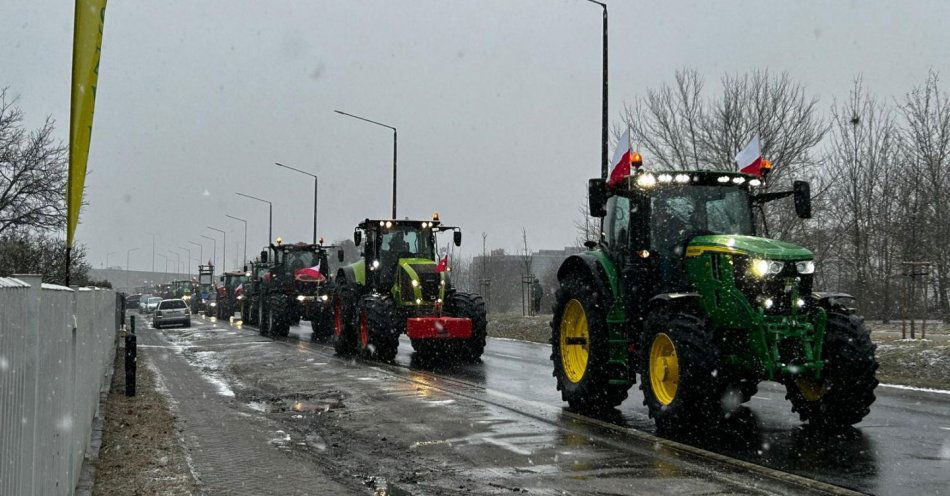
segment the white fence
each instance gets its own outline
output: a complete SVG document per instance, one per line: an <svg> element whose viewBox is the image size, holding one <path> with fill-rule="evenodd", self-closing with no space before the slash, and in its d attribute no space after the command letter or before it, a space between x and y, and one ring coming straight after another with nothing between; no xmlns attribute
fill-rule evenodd
<svg viewBox="0 0 950 496"><path fill-rule="evenodd" d="M70 495L75 491L85 451L90 441L92 423L98 407L100 393L110 387L106 380L114 358L117 329L115 292L109 290L73 289L41 283L39 276L18 276L14 278L0 278L0 495Z"/></svg>

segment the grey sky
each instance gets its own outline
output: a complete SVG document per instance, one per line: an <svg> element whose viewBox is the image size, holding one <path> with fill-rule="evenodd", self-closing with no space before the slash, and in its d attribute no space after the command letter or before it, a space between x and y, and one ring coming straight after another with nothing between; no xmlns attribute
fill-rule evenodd
<svg viewBox="0 0 950 496"><path fill-rule="evenodd" d="M160 231L159 252L201 241L207 224L229 229L229 260L242 228L225 213L250 219L248 251L255 254L266 241L266 207L233 195L241 191L274 200L274 233L292 242L311 238L312 181L272 165L277 160L321 175L320 232L328 241L349 236L359 219L390 215L391 132L332 113L336 107L399 127L400 216L427 217L437 209L445 222L464 227L464 255L480 249L480 232L488 232L489 247L519 248L521 226L527 226L531 248L561 247L574 241L573 225L588 177L598 174L600 151L600 10L583 0L529 0L217 1L139 2L112 0L108 6L86 195L90 205L83 214L76 238L87 245L96 268L112 250L111 264L125 263L125 249L139 247L132 268L151 267L151 231ZM763 69L789 72L828 106L834 96L844 97L857 73L878 96L896 97L923 81L930 67L950 78L949 2L640 2L612 0L611 9L611 118L617 116L622 104L672 76L677 67L696 67L713 89L722 73ZM33 126L51 113L65 141L67 134L73 3L61 0L16 1L0 16L0 85L13 89Z"/></svg>

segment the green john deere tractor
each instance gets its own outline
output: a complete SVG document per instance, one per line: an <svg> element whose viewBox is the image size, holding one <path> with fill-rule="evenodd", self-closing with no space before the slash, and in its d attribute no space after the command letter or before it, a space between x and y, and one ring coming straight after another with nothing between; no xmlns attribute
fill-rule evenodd
<svg viewBox="0 0 950 496"><path fill-rule="evenodd" d="M257 295L256 316L255 321L262 335L287 336L291 326L298 325L301 319L310 320L314 340L327 340L331 333L331 313L329 309L328 280L323 273L328 272L327 248L321 244L310 244L304 243L284 244L277 237L277 244L271 244L269 250L274 258L270 259L267 250L261 252L261 261L268 264L262 278L254 287Z"/></svg>
<svg viewBox="0 0 950 496"><path fill-rule="evenodd" d="M337 354L357 353L389 362L397 353L400 334L407 334L415 351L426 357L445 356L458 357L466 361L476 361L483 353L486 336L486 314L484 301L481 296L456 290L451 283L446 259L437 262L436 233L452 230L455 246L461 245L461 231L455 227L443 226L435 214L432 221L408 220L366 220L358 225L354 235L356 246L362 245L362 259L339 269L334 279L333 308L333 341ZM339 259L343 263L343 252L339 251Z"/></svg>
<svg viewBox="0 0 950 496"><path fill-rule="evenodd" d="M622 402L639 372L644 402L659 428L703 425L751 398L761 380L783 383L793 409L804 422L835 427L855 424L868 414L877 384L875 350L863 321L849 306L850 295L815 292L812 287L815 267L812 253L801 246L757 236L763 229L757 226L754 211L766 202L793 195L797 216L811 217L811 201L808 183L796 180L793 191L764 192L758 178L738 173L637 171L617 186L607 187L603 179L589 180L590 212L603 219L600 240L587 242L588 251L565 259L558 272L559 283L552 322L552 360L558 389L572 408L585 410L611 408Z"/></svg>

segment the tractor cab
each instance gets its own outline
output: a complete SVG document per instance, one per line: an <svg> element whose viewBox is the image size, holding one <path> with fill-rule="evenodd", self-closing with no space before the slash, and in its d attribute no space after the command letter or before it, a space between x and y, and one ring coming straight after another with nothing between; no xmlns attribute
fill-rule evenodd
<svg viewBox="0 0 950 496"><path fill-rule="evenodd" d="M299 243L284 245L279 237L277 243L270 246L270 250L273 255L268 274L264 276L266 282L270 284L276 284L280 290L294 291L303 294L315 294L320 286L327 281L326 274L329 270L328 263L328 248L321 243L317 244Z"/></svg>
<svg viewBox="0 0 950 496"><path fill-rule="evenodd" d="M358 246L362 245L362 260L353 265L359 272L363 272L366 284L374 291L383 294L392 294L395 301L402 304L431 306L441 303L445 295L448 267L440 263L437 233L452 231L455 245L461 245L461 231L458 227L443 226L435 214L432 221L412 220L375 220L367 219L358 225L353 239Z"/></svg>

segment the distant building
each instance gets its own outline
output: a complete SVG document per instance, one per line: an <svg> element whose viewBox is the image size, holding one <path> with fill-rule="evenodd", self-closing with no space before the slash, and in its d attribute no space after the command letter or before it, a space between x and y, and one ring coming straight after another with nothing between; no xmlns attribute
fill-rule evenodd
<svg viewBox="0 0 950 496"><path fill-rule="evenodd" d="M543 294L541 305L541 313L550 313L553 302L553 293L557 287L556 272L563 260L569 256L583 251L584 247L566 247L560 250L542 249L530 254L530 269L526 269L526 261L523 254L507 254L504 249L494 249L486 256L479 255L474 257L470 266L471 275L470 280L471 289L483 295L491 313L521 313L523 303L525 308L530 307L531 292L530 283L535 277L539 278Z"/></svg>

